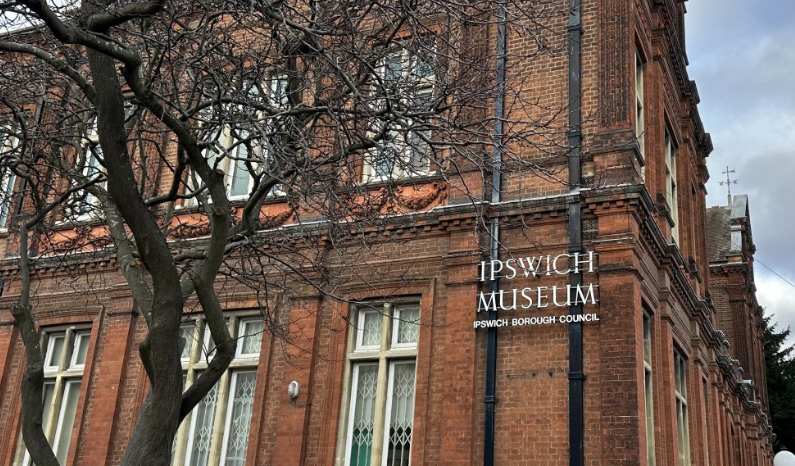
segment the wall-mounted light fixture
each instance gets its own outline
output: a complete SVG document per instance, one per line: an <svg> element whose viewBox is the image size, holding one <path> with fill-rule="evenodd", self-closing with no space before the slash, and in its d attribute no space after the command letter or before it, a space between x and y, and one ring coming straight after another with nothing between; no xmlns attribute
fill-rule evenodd
<svg viewBox="0 0 795 466"><path fill-rule="evenodd" d="M298 397L300 385L299 385L298 381L294 380L289 383L289 384L287 388L287 393L291 400L295 400Z"/></svg>

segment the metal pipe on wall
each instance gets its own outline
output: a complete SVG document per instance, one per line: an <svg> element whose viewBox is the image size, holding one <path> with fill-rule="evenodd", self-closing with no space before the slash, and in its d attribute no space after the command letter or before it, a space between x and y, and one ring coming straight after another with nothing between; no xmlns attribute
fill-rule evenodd
<svg viewBox="0 0 795 466"><path fill-rule="evenodd" d="M497 13L498 29L496 48L496 88L497 92L495 98L495 132L493 138L491 203L495 204L501 202L502 164L502 147L505 94L505 79L507 60L506 52L507 18L507 0L499 0ZM487 356L486 369L484 443L484 466L494 466L496 409L497 398L496 393L497 339L497 327L490 327L487 331ZM491 218L489 225L489 256L491 261L499 260L500 235L499 218ZM489 291L493 293L499 289L499 277L493 277L489 282ZM495 309L488 311L487 319L492 320L497 320L497 313Z"/></svg>
<svg viewBox="0 0 795 466"><path fill-rule="evenodd" d="M568 89L568 121L567 140L569 152L568 156L569 190L570 194L578 194L581 186L581 168L582 122L581 99L582 90L581 73L581 41L583 34L581 22L581 0L570 0L570 10L568 30L568 58L569 66ZM583 362L583 322L569 323L569 466L584 466L584 384L586 379ZM578 200L569 205L568 231L569 237L569 254L583 253L582 216L582 202ZM583 273L579 272L570 274L571 289L577 289L583 282ZM568 312L573 315L580 315L583 311L583 303L578 303L575 298Z"/></svg>

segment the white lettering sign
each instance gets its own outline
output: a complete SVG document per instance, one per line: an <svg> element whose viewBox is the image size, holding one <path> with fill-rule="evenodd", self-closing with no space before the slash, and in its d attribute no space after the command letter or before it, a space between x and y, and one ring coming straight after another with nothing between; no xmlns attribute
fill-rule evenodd
<svg viewBox="0 0 795 466"><path fill-rule="evenodd" d="M531 256L520 258L511 258L504 261L500 260L482 261L480 265L480 273L479 280L483 282L501 278L511 280L522 274L525 278L556 275L567 275L572 273L591 272L595 271L596 254L592 251L584 254L579 253L569 254Z"/></svg>
<svg viewBox="0 0 795 466"><path fill-rule="evenodd" d="M598 303L599 285L591 283L573 285L533 286L479 292L477 312L526 310L534 308L565 307ZM512 280L518 277L523 278L574 274L596 271L596 252L581 253L544 255L511 258L506 260L481 261L479 273L479 281L484 282L499 279ZM491 328L498 327L599 321L597 314L570 314L559 316L504 318L474 321L474 328Z"/></svg>
<svg viewBox="0 0 795 466"><path fill-rule="evenodd" d="M555 316L545 316L533 317L513 318L509 319L505 318L489 320L474 320L474 329L483 328L495 328L513 326L522 326L545 325L561 323L596 322L600 321L599 315L595 313L589 313L585 314L567 314Z"/></svg>

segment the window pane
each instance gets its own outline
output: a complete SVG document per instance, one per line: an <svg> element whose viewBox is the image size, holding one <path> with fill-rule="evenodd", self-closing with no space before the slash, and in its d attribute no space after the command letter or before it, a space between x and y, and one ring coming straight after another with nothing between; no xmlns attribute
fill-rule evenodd
<svg viewBox="0 0 795 466"><path fill-rule="evenodd" d="M230 196L234 197L245 196L249 194L248 187L251 178L244 160L235 160L233 174L230 184ZM236 152L238 157L247 157L248 149L243 145L241 145Z"/></svg>
<svg viewBox="0 0 795 466"><path fill-rule="evenodd" d="M683 398L687 398L687 384L686 369L687 371L686 365L686 361L683 357L681 360L681 393Z"/></svg>
<svg viewBox="0 0 795 466"><path fill-rule="evenodd" d="M431 61L433 57L430 53L427 58L416 55L414 58L415 61L412 74L414 78L425 79L432 77L434 73L434 70Z"/></svg>
<svg viewBox="0 0 795 466"><path fill-rule="evenodd" d="M188 325L186 326L182 326L180 330L180 336L185 342L181 352L181 359L184 361L188 361L190 357L192 346L194 339L194 325Z"/></svg>
<svg viewBox="0 0 795 466"><path fill-rule="evenodd" d="M395 343L400 345L417 343L419 334L419 308L400 308L396 311L397 329Z"/></svg>
<svg viewBox="0 0 795 466"><path fill-rule="evenodd" d="M271 93L270 97L273 103L277 105L284 106L288 105L288 100L287 87L288 83L287 76L282 75L278 76L274 76L270 81L270 89Z"/></svg>
<svg viewBox="0 0 795 466"><path fill-rule="evenodd" d="M209 328L206 323L203 326L203 346L202 350L201 359L209 359L212 355L216 347Z"/></svg>
<svg viewBox="0 0 795 466"><path fill-rule="evenodd" d="M73 356L71 365L72 367L85 365L86 358L88 345L89 341L89 334L85 333L80 333L75 336L75 343Z"/></svg>
<svg viewBox="0 0 795 466"><path fill-rule="evenodd" d="M230 161L231 170L229 184L229 192L230 196L235 197L246 196L249 192L249 185L251 178L250 174L246 165L246 160L249 156L248 141L235 146L234 151L235 160ZM235 143L245 140L249 137L249 132L241 129L233 129Z"/></svg>
<svg viewBox="0 0 795 466"><path fill-rule="evenodd" d="M16 175L9 170L2 174L2 183L0 183L0 188L2 191L0 194L0 228L5 228L8 219L11 206L11 200L16 179ZM0 140L0 150L4 149L3 148Z"/></svg>
<svg viewBox="0 0 795 466"><path fill-rule="evenodd" d="M60 362L63 355L63 350L65 337L62 333L61 335L50 335L49 339L45 364L46 368L56 368L60 367Z"/></svg>
<svg viewBox="0 0 795 466"><path fill-rule="evenodd" d="M73 429L77 405L81 384L80 380L66 382L66 384L64 396L60 411L54 446L55 453L57 458L61 464L65 464L66 459L68 452Z"/></svg>
<svg viewBox="0 0 795 466"><path fill-rule="evenodd" d="M256 320L250 320L242 321L240 332L242 337L242 341L238 348L238 353L241 355L251 355L258 356L261 349L263 325L263 321L258 319Z"/></svg>
<svg viewBox="0 0 795 466"><path fill-rule="evenodd" d="M54 383L50 382L44 384L43 388L44 392L43 397L43 409L42 422L45 429L48 424L52 413L52 404L54 393Z"/></svg>
<svg viewBox="0 0 795 466"><path fill-rule="evenodd" d="M398 147L398 133L395 131L388 131L382 140L378 142L372 162L373 176L377 178L388 178L392 176L397 162L402 159Z"/></svg>
<svg viewBox="0 0 795 466"><path fill-rule="evenodd" d="M646 429L647 461L648 465L652 466L656 463L655 448L655 438L653 414L653 402L652 379L652 374L650 370L644 370L645 376L645 393Z"/></svg>
<svg viewBox="0 0 795 466"><path fill-rule="evenodd" d="M386 57L384 68L384 80L386 85L392 85L396 83L400 80L402 73L402 52L395 52Z"/></svg>
<svg viewBox="0 0 795 466"><path fill-rule="evenodd" d="M651 365L651 328L650 317L644 313L643 316L643 334L644 356L644 360L647 364Z"/></svg>
<svg viewBox="0 0 795 466"><path fill-rule="evenodd" d="M218 146L223 138L223 131L219 128L213 128L206 133L204 142L209 143L207 147L203 152L203 154L206 159L208 164L212 169L216 169L216 167L218 156Z"/></svg>
<svg viewBox="0 0 795 466"><path fill-rule="evenodd" d="M677 400L676 405L678 447L679 463L681 465L685 465L685 454L684 441L685 443L683 424L684 420L683 413L683 407L681 401Z"/></svg>
<svg viewBox="0 0 795 466"><path fill-rule="evenodd" d="M382 318L382 313L375 311L362 311L362 317L359 321L360 329L359 328L360 338L359 347L379 347L381 342Z"/></svg>
<svg viewBox="0 0 795 466"><path fill-rule="evenodd" d="M351 420L350 437L350 466L370 466L373 437L375 404L377 388L378 368L376 364L354 366L353 416Z"/></svg>
<svg viewBox="0 0 795 466"><path fill-rule="evenodd" d="M210 451L218 390L218 384L216 384L194 409L189 442L189 453L190 457L187 463L193 466L207 466Z"/></svg>
<svg viewBox="0 0 795 466"><path fill-rule="evenodd" d="M87 159L86 166L84 170L84 174L87 178L92 179L98 177L102 173L100 168L99 159L102 155L102 150L98 143L93 143L95 144L90 145L86 154Z"/></svg>
<svg viewBox="0 0 795 466"><path fill-rule="evenodd" d="M389 418L386 462L387 466L409 466L414 410L415 378L415 362L409 363L394 363L392 370L392 379L391 384L392 388Z"/></svg>
<svg viewBox="0 0 795 466"><path fill-rule="evenodd" d="M410 132L408 136L408 169L410 174L423 173L428 171L430 162L429 156L430 152L430 147L427 141L430 137L430 131L421 131L417 132Z"/></svg>
<svg viewBox="0 0 795 466"><path fill-rule="evenodd" d="M52 403L54 392L54 383L48 382L43 385L43 407L42 424L46 436L46 430L51 416L52 408ZM22 466L28 466L32 464L29 452L25 448L25 453L22 462ZM21 441L21 444L24 448L24 441Z"/></svg>
<svg viewBox="0 0 795 466"><path fill-rule="evenodd" d="M232 396L225 424L227 441L225 457L221 462L227 466L244 466L245 462L255 387L256 383L256 371L234 372L230 392Z"/></svg>

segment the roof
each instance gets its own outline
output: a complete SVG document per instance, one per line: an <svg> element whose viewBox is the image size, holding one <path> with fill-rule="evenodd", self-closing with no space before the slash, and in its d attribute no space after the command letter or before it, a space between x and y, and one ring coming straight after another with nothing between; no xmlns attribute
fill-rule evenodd
<svg viewBox="0 0 795 466"><path fill-rule="evenodd" d="M726 258L731 249L731 219L733 216L733 208L726 206L718 206L707 209L706 215L707 243L709 263L720 262L725 262Z"/></svg>
<svg viewBox="0 0 795 466"><path fill-rule="evenodd" d="M750 255L755 250L752 244L749 216L748 195L738 195L733 197L731 206L717 206L707 209L706 218L708 257L710 264L717 262L726 262L727 258L733 251L736 255L739 244L732 245L731 234L733 225L743 225L743 236L751 243Z"/></svg>

